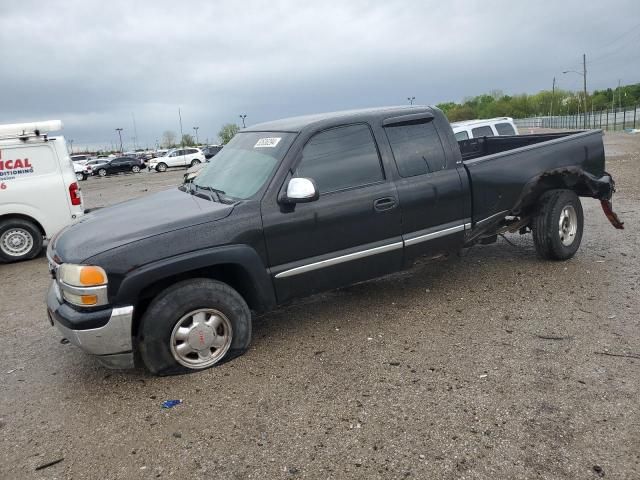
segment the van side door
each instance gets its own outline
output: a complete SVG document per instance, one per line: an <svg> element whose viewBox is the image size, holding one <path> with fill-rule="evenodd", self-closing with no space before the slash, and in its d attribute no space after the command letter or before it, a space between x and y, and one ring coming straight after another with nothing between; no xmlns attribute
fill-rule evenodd
<svg viewBox="0 0 640 480"><path fill-rule="evenodd" d="M298 296L334 288L377 277L400 269L402 265L402 243L399 205L395 187L383 167L377 145L369 125L364 122L332 127L318 132L310 137L293 163L288 176L280 186L280 196L292 177L308 178L314 181L319 191L319 199L308 203L286 204L278 203L273 196L266 196L262 206L263 223L270 269L279 302Z"/></svg>

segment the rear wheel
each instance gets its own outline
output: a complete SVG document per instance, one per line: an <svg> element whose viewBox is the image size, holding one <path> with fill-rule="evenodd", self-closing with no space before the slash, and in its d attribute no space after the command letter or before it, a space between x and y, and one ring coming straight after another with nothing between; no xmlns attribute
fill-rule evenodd
<svg viewBox="0 0 640 480"><path fill-rule="evenodd" d="M7 220L0 222L0 260L4 262L12 262L34 258L42 250L43 238L42 234L36 225L30 221L16 218Z"/></svg>
<svg viewBox="0 0 640 480"><path fill-rule="evenodd" d="M192 161L190 165L192 167L201 163L201 161L197 159L196 159L192 160Z"/></svg>
<svg viewBox="0 0 640 480"><path fill-rule="evenodd" d="M141 357L145 365L153 374L168 375L192 372L205 369L244 353L248 347L251 336L251 314L246 302L235 290L223 283L208 279L194 279L181 282L168 288L156 296L142 317L137 342Z"/></svg>
<svg viewBox="0 0 640 480"><path fill-rule="evenodd" d="M165 163L161 162L162 163L158 163L157 167L156 165L156 170L159 172L164 172L167 170L167 166Z"/></svg>
<svg viewBox="0 0 640 480"><path fill-rule="evenodd" d="M76 178L78 181L82 181L86 180L86 176L85 174L81 172L77 172L76 174Z"/></svg>
<svg viewBox="0 0 640 480"><path fill-rule="evenodd" d="M538 256L545 259L558 260L566 260L572 258L580 246L583 230L583 210L578 196L571 190L551 190L543 194L540 198L539 209L532 222L532 226L534 242Z"/></svg>
<svg viewBox="0 0 640 480"><path fill-rule="evenodd" d="M108 174L107 173L106 169L102 168L98 170L98 175L102 177L104 177Z"/></svg>

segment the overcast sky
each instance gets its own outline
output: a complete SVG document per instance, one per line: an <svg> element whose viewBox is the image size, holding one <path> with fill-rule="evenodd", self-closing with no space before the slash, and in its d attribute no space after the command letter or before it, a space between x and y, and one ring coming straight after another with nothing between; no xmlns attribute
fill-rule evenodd
<svg viewBox="0 0 640 480"><path fill-rule="evenodd" d="M241 122L238 114L246 114L247 125L277 118L316 112L407 103L407 96L416 96L416 103L435 104L500 89L507 93L531 93L550 88L555 74L560 88L581 89L581 76L560 73L568 69L581 70L582 53L587 53L588 89L640 82L640 0L578 1L355 1L160 1L54 1L0 0L0 123L54 119L63 119L65 136L74 140L74 146L117 144L116 126L124 128L125 149L132 145L134 113L139 145L152 147L165 129L179 133L178 108L182 111L184 133L193 133L192 126L199 126L199 138L213 143L223 122Z"/></svg>

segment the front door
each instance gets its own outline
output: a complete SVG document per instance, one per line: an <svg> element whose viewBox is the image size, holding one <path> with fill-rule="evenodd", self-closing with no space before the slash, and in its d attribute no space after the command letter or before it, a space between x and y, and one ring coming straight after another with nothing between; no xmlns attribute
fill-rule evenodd
<svg viewBox="0 0 640 480"><path fill-rule="evenodd" d="M376 277L400 269L402 264L402 249L400 211L395 187L385 174L370 127L366 124L355 124L328 129L311 136L295 164L293 176L313 179L320 193L319 199L313 202L291 205L263 204L262 213L269 261L279 302L293 297L333 288Z"/></svg>

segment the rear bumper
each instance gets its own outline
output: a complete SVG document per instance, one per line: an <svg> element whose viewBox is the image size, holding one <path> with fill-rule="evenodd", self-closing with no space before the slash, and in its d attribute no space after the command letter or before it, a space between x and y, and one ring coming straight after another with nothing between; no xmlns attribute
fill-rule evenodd
<svg viewBox="0 0 640 480"><path fill-rule="evenodd" d="M98 317L95 312L77 312L61 302L56 292L56 285L53 281L47 297L48 316L50 320L69 342L79 347L88 354L95 356L106 367L119 369L132 368L134 364L132 333L132 326L133 306L125 306L101 311ZM71 310L74 314L70 315Z"/></svg>

